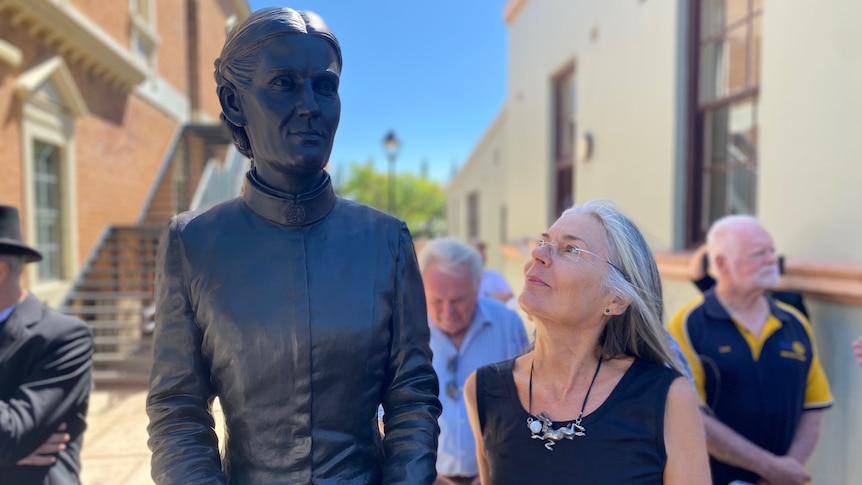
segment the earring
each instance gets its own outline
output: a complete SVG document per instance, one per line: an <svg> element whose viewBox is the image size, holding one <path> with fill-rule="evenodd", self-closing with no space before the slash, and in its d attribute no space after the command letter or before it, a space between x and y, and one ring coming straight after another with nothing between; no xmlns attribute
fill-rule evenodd
<svg viewBox="0 0 862 485"><path fill-rule="evenodd" d="M605 308L605 313L610 313L610 308Z"/></svg>

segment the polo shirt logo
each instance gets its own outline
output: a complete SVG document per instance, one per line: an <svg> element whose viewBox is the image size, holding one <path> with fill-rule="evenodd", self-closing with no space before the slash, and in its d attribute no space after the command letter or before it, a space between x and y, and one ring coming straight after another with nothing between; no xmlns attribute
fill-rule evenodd
<svg viewBox="0 0 862 485"><path fill-rule="evenodd" d="M719 347L718 352L721 354L729 353L732 351L732 347L729 345L724 345Z"/></svg>
<svg viewBox="0 0 862 485"><path fill-rule="evenodd" d="M781 357L795 359L804 362L808 360L805 345L798 341L788 342L779 342L780 354Z"/></svg>

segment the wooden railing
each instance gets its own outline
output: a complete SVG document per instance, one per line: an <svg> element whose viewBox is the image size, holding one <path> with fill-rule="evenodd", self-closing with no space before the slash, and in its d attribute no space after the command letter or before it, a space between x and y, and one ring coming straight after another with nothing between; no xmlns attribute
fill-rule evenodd
<svg viewBox="0 0 862 485"><path fill-rule="evenodd" d="M849 305L862 306L862 261L835 261L787 259L784 266L785 271L778 289L803 293L807 297ZM663 278L678 280L688 280L688 266L691 256L691 252L656 252L654 255Z"/></svg>

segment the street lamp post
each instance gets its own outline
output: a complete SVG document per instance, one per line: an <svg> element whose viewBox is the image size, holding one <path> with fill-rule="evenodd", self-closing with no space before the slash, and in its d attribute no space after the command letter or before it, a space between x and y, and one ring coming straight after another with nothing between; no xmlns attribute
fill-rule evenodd
<svg viewBox="0 0 862 485"><path fill-rule="evenodd" d="M388 205L388 212L393 215L395 215L396 208L395 193L395 164L400 143L396 136L394 131L390 130L386 135L383 141L383 146L389 162L389 179L388 188L389 192Z"/></svg>

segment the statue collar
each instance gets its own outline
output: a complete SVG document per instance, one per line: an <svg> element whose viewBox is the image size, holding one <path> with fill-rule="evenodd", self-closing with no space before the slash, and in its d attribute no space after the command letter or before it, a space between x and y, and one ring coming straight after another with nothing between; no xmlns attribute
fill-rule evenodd
<svg viewBox="0 0 862 485"><path fill-rule="evenodd" d="M265 186L259 181L253 168L247 172L242 198L246 205L255 213L268 220L281 225L296 227L311 225L326 216L335 205L336 199L329 174L325 173L323 181L311 191L300 195L293 195L277 191Z"/></svg>

